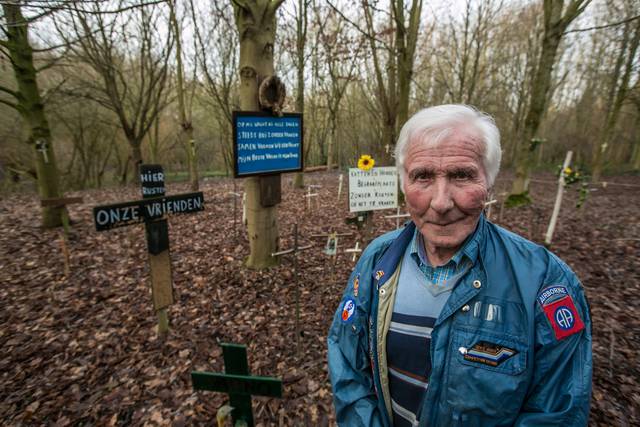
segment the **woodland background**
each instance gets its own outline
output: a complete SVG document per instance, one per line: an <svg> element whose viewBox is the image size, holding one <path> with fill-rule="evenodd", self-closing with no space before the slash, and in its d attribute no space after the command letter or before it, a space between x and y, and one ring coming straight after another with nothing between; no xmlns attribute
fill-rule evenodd
<svg viewBox="0 0 640 427"><path fill-rule="evenodd" d="M258 201L253 178L232 181L231 113L247 102L241 90L238 16L269 7L278 17L274 41L265 45L287 90L284 111L304 111L305 166L330 170L284 176L281 205L267 213L280 227L265 233L271 241L259 248L270 260L270 248L290 246L293 223L299 223L303 244L311 242L310 234L334 230L355 235L341 241L342 248L396 227L394 221L376 214L364 234L347 222L346 190L337 198L338 172L354 166L362 154L373 154L378 166L392 163L391 151L400 127L409 115L423 107L444 103L468 103L492 115L502 133L503 167L495 189L494 221L539 243L550 215L560 165L568 150L575 152L568 186L552 249L573 268L584 283L593 314L594 382L591 424L633 426L640 423L638 289L640 282L639 198L640 177L640 3L633 0L447 1L193 0L0 0L0 300L5 304L0 313L0 419L6 425L209 425L225 397L191 390L190 370L222 371L220 341L247 342L252 373L284 378L284 399L257 399L253 409L262 425L326 425L334 422L326 364L326 331L354 262L343 251L332 261L321 252L322 242L299 261L301 284L294 283L290 258L269 269L248 268L247 253L254 254L245 229L233 215L233 191L243 191ZM170 219L176 302L170 309L171 333L162 339L156 335L142 226L96 234L91 219L91 206L139 198L136 167L141 162L162 164L168 176L168 194L202 189L206 202L205 213ZM66 240L58 230L64 209L40 207L39 200L64 195L82 196L85 203L67 206L73 229ZM298 285L303 296L303 355L293 354L293 300ZM305 211L304 185L318 185L319 207ZM495 213L509 195L524 192L531 202ZM64 272L62 241L70 253L69 272Z"/></svg>
<svg viewBox="0 0 640 427"><path fill-rule="evenodd" d="M404 116L421 108L442 103L468 103L494 116L502 135L504 167L514 167L519 146L533 144L535 167L555 169L569 149L574 151L574 162L589 173L598 160L608 174L637 171L640 166L640 83L638 77L640 29L640 4L632 0L573 1L565 10L577 3L583 9L565 30L554 58L546 108L533 142L523 142L523 133L533 94L532 81L540 64L545 20L542 1L473 0L453 2L367 1L336 2L289 0L279 8L274 56L276 72L284 81L288 94L285 111L305 111L305 165L310 166L331 163L343 167L354 166L360 154L373 153L381 164L390 162L385 145L392 145ZM30 1L22 1L22 14L29 19L29 40L32 46L37 77L64 189L93 188L133 180L135 162L160 163L179 180L188 175L191 148L183 134L189 129L197 153L193 159L201 175L228 175L232 169L231 111L238 108L238 36L231 2L185 0L179 1ZM0 144L0 175L6 187L29 185L36 172L33 165L34 150L14 102L15 78L5 44L0 57Z"/></svg>

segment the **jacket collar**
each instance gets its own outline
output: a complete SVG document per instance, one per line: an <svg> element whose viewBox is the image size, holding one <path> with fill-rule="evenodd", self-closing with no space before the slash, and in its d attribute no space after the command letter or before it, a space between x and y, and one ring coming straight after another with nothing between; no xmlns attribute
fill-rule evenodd
<svg viewBox="0 0 640 427"><path fill-rule="evenodd" d="M416 227L413 221L410 221L391 244L376 264L372 271L372 277L378 289L385 284L395 270L407 247L413 239ZM472 235L470 240L465 243L463 253L466 255L475 263L482 248L484 243L486 220L481 213L476 229Z"/></svg>

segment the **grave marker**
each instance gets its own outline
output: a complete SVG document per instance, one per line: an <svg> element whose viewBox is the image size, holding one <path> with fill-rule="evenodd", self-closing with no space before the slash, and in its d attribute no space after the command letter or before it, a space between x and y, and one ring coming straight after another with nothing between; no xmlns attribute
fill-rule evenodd
<svg viewBox="0 0 640 427"><path fill-rule="evenodd" d="M245 197L245 193L241 194L237 192L237 187L236 180L233 180L234 191L226 193L233 197L233 221L235 237L236 239L238 238L237 219L237 198L242 198L242 204L243 212L242 221L244 225L244 220L246 216L245 211L245 203L244 205Z"/></svg>
<svg viewBox="0 0 640 427"><path fill-rule="evenodd" d="M572 155L572 151L568 151L565 158L558 180L558 188L553 210L550 222L547 231L545 235L545 245L550 247L553 235L556 225L559 214L561 204L565 185L565 169L568 168L571 163Z"/></svg>
<svg viewBox="0 0 640 427"><path fill-rule="evenodd" d="M316 198L316 209L320 208L319 207L319 202L317 198L319 194L317 193L311 193L311 189L312 187L313 186L309 185L307 194L304 196L307 200L307 210L309 210L310 212L311 206L311 198L314 197Z"/></svg>
<svg viewBox="0 0 640 427"><path fill-rule="evenodd" d="M396 218L396 229L399 229L400 223L400 218L403 218L410 217L410 214L400 214L400 208L398 205L395 215L388 215L383 218Z"/></svg>
<svg viewBox="0 0 640 427"><path fill-rule="evenodd" d="M284 255L293 253L293 272L295 291L296 317L295 324L296 346L296 354L299 355L300 351L300 291L298 283L297 270L297 252L309 249L313 247L313 244L299 247L298 244L298 224L295 222L293 231L294 237L294 247L271 254L272 257Z"/></svg>
<svg viewBox="0 0 640 427"><path fill-rule="evenodd" d="M492 206L498 202L497 199L494 199L484 203L484 208L486 208L486 217L489 221L491 218L491 216Z"/></svg>
<svg viewBox="0 0 640 427"><path fill-rule="evenodd" d="M345 252L348 253L353 253L352 262L355 262L357 257L357 254L363 251L359 247L359 243L357 240L354 248L346 249Z"/></svg>
<svg viewBox="0 0 640 427"><path fill-rule="evenodd" d="M97 231L104 231L116 228L144 222L149 258L153 304L158 316L158 333L163 334L168 331L168 317L166 308L174 302L169 246L168 223L166 219L166 215L193 213L204 210L204 198L202 192L189 193L170 196L165 196L164 172L161 165L140 165L139 172L143 199L135 201L93 207L94 222Z"/></svg>
<svg viewBox="0 0 640 427"><path fill-rule="evenodd" d="M83 203L83 197L63 197L61 198L49 198L41 199L41 207L63 207L62 215L63 233L61 233L60 247L63 254L65 276L70 276L70 251L69 253L67 242L69 235L70 228L68 210L67 212L66 206L72 204Z"/></svg>
<svg viewBox="0 0 640 427"><path fill-rule="evenodd" d="M40 139L35 143L36 150L42 154L44 163L48 165L49 161L47 152L49 148L46 140L42 139Z"/></svg>
<svg viewBox="0 0 640 427"><path fill-rule="evenodd" d="M222 343L225 373L195 372L191 373L193 388L199 390L223 392L229 394L229 403L232 408L232 416L234 424L239 421L244 422L250 427L254 425L251 396L282 397L282 380L271 377L250 376L247 358L246 346L236 344Z"/></svg>

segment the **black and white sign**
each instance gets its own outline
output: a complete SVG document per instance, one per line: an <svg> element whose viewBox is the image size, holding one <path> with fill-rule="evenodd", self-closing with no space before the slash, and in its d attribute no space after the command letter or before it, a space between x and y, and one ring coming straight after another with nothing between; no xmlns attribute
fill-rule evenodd
<svg viewBox="0 0 640 427"><path fill-rule="evenodd" d="M163 169L161 165L151 164L141 164L139 171L143 198L156 197L165 196L165 186Z"/></svg>
<svg viewBox="0 0 640 427"><path fill-rule="evenodd" d="M166 215L182 214L196 212L204 210L204 197L202 192L196 192L164 197L152 198L136 201L94 207L93 212L95 226L97 231L102 231L160 218Z"/></svg>
<svg viewBox="0 0 640 427"><path fill-rule="evenodd" d="M355 212L375 210L395 208L398 206L397 200L398 196L397 193L398 179L397 172L395 167L377 167L366 171L355 168L349 169L349 208L350 212Z"/></svg>

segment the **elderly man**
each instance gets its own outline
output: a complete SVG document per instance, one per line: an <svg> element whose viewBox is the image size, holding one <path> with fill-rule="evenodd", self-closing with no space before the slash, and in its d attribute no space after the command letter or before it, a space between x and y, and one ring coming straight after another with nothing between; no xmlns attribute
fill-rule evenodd
<svg viewBox="0 0 640 427"><path fill-rule="evenodd" d="M589 310L580 282L570 268L548 250L487 221L481 213L499 169L501 154L498 130L490 117L465 105L446 105L420 110L402 128L395 152L398 171L412 221L403 229L380 236L369 245L354 269L328 335L329 367L338 424L345 426L587 426L591 388L592 356Z"/></svg>

